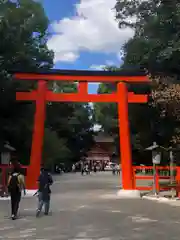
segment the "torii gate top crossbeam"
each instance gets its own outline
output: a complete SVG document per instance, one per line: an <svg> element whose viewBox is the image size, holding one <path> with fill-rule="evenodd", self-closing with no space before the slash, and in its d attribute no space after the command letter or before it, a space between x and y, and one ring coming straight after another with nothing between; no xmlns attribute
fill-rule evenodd
<svg viewBox="0 0 180 240"><path fill-rule="evenodd" d="M130 70L124 71L126 70L116 71L101 71L79 70L57 70L53 69L51 70L45 71L27 72L17 71L14 75L15 78L21 80L37 80L58 81L63 81L94 82L119 82L140 83L150 83L150 81L148 77L144 71L134 71Z"/></svg>

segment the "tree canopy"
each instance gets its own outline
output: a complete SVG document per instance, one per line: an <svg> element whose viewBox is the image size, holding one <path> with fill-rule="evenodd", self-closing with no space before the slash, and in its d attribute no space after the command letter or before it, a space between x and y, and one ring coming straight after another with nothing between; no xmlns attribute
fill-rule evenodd
<svg viewBox="0 0 180 240"><path fill-rule="evenodd" d="M179 94L179 52L180 46L179 37L180 31L179 27L180 15L180 6L178 1L142 0L143 1L136 0L132 1L124 0L118 0L115 7L116 13L116 17L119 24L119 28L131 27L134 31L134 36L126 42L121 50L123 53L123 63L119 68L111 66L110 70L123 69L138 67L146 70L151 82L149 93L149 99L148 104L129 104L129 115L131 130L131 140L133 149L142 153L147 146L151 145L154 140L165 147L174 146L179 146L179 135L180 131L179 124ZM100 124L104 130L114 135L116 139L118 134L117 109L116 104L101 104L97 103L95 106L95 119ZM100 84L99 88L99 92L106 93L116 90L116 86L111 84ZM138 90L137 86L133 86L133 91ZM120 144L117 141L117 149ZM143 163L143 153L141 158ZM104 117L106 113L106 120ZM144 87L142 86L141 91Z"/></svg>
<svg viewBox="0 0 180 240"><path fill-rule="evenodd" d="M127 26L134 28L134 37L127 42L124 47L124 65L133 65L137 64L146 69L152 74L158 74L160 73L168 75L171 74L175 75L175 74L179 75L179 56L180 46L179 35L180 13L180 6L179 1L170 1L152 0L148 1L142 0L143 1L136 0L132 1L122 0L117 0L116 9L117 15L117 19L119 23L120 28Z"/></svg>
<svg viewBox="0 0 180 240"><path fill-rule="evenodd" d="M21 162L27 164L29 160L30 155L35 107L35 103L17 102L15 99L15 92L19 90L29 91L36 88L36 82L21 81L13 80L10 74L12 70L34 71L38 69L49 69L53 67L53 63L54 53L48 49L47 44L49 34L48 29L49 25L49 21L40 2L31 0L20 0L12 1L9 0L5 1L0 1L0 34L1 38L0 45L0 132L0 140L1 146L7 141L16 148L18 157ZM43 156L43 161L49 165L63 161L74 161L79 159L91 145L93 140L92 123L90 116L92 111L87 104L83 104L65 103L61 104L47 103L46 111L47 115L45 126L45 134ZM64 83L59 84L55 83L49 84L49 88L54 91L65 92L71 92L76 91L76 84Z"/></svg>

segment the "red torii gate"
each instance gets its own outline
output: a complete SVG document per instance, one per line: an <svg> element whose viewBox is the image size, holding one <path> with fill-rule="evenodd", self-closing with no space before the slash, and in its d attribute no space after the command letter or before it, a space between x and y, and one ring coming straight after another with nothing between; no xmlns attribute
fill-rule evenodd
<svg viewBox="0 0 180 240"><path fill-rule="evenodd" d="M16 92L16 100L21 101L36 101L36 110L35 115L30 162L27 172L26 184L28 189L33 190L37 189L37 180L40 170L42 156L42 152L44 133L44 124L46 112L46 102L114 102L118 103L119 134L120 140L122 175L122 185L124 190L134 190L134 183L132 165L130 135L128 113L128 103L146 103L148 100L148 96L143 94L144 95L135 94L132 92L128 92L126 82L131 83L148 83L150 82L147 76L141 72L119 71L115 72L109 71L98 71L66 70L48 70L50 71L38 72L16 72L14 75L15 79L22 80L34 80L38 82L37 89L30 92ZM68 81L79 82L78 87L78 93L56 93L47 89L47 81ZM117 90L115 93L107 94L88 94L88 82L106 82L117 83Z"/></svg>

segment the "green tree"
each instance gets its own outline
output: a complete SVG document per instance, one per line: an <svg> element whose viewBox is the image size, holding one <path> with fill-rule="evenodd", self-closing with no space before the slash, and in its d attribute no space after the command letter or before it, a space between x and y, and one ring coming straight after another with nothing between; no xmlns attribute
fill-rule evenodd
<svg viewBox="0 0 180 240"><path fill-rule="evenodd" d="M180 6L179 1L162 1L158 0L142 1L136 0L132 1L122 0L117 0L116 9L117 14L117 18L120 27L124 27L128 26L134 29L135 33L134 37L127 42L124 47L125 56L124 57L124 65L126 66L139 65L143 68L147 69L152 75L162 73L167 75L171 74L175 75L179 75L179 68L180 60L179 56L180 46L179 35L180 13Z"/></svg>
<svg viewBox="0 0 180 240"><path fill-rule="evenodd" d="M165 145L177 144L180 141L178 136L180 131L178 127L179 123L179 89L178 84L174 85L174 82L179 80L179 64L180 60L179 55L180 44L179 39L180 6L178 1L170 1L172 2L158 0L154 1L132 1L118 0L116 5L117 17L120 27L129 27L133 28L135 33L133 38L128 41L124 46L124 63L122 67L123 68L131 67L135 65L145 69L150 73L150 77L152 81L151 94L151 101L149 104L154 113L151 120L153 128L153 132L156 140ZM133 23L129 19L135 19Z"/></svg>
<svg viewBox="0 0 180 240"><path fill-rule="evenodd" d="M154 1L142 1L136 0L132 1L122 0L118 0L116 6L117 18L120 28L127 27L134 29L134 35L123 47L124 54L123 58L124 62L121 68L130 68L136 66L146 69L152 82L150 89L150 96L148 105L129 105L129 115L131 126L131 136L133 148L141 150L148 145L152 144L152 141L155 141L162 145L167 146L174 144L179 144L179 135L180 131L179 126L179 84L174 84L175 80L179 79L179 37L180 6L178 1L171 2L158 0ZM96 107L99 118L99 123L106 127L103 116L102 116L106 110L106 116L114 119L117 114L117 110L108 111L107 108L114 109L110 104L106 104L103 107L97 104ZM102 89L106 88L106 92L116 87L109 84L109 86L99 86ZM136 86L129 88L136 92L139 88ZM143 86L139 91L143 90Z"/></svg>
<svg viewBox="0 0 180 240"><path fill-rule="evenodd" d="M145 118L146 115L152 116L152 114L155 118L155 113L149 104L129 104L129 118L131 134L131 138L132 148L137 150L141 150L141 151L152 143L152 135L151 127L153 124L149 121L150 120ZM116 144L116 149L118 153L120 151L119 146L119 128L118 113L117 104L115 103L96 103L94 106L94 114L95 114L94 118L97 123L101 125L104 131L105 132L113 136ZM113 84L106 84L102 83L99 87L99 93L103 94L104 93L110 93L114 91L116 91L116 86Z"/></svg>
<svg viewBox="0 0 180 240"><path fill-rule="evenodd" d="M32 122L32 118L34 111L33 104L29 104L15 101L15 91L19 89L24 89L26 90L33 87L32 83L13 81L9 71L14 70L29 70L27 71L35 70L39 68L49 68L53 66L53 53L49 51L46 44L48 35L47 31L49 22L40 3L30 0L19 1L0 1L0 33L1 37L0 46L0 110L1 114L0 119L0 141L2 145L5 140L10 142L17 150L21 159L27 160L29 157L29 152L31 145Z"/></svg>
<svg viewBox="0 0 180 240"><path fill-rule="evenodd" d="M54 165L59 163L67 160L70 154L70 150L67 147L65 140L59 138L56 131L53 131L47 128L45 128L45 133L43 151L43 163L51 169L53 169Z"/></svg>
<svg viewBox="0 0 180 240"><path fill-rule="evenodd" d="M46 126L54 131L56 131L60 139L64 139L69 150L69 155L66 157L72 161L79 161L82 156L84 156L87 151L92 146L93 142L93 136L94 134L92 130L93 124L93 120L90 116L92 115L92 110L88 104L84 103L49 103L47 109L47 115ZM56 83L55 86L55 92L62 92L66 93L71 92L76 92L77 88L76 84L66 83L62 84Z"/></svg>
<svg viewBox="0 0 180 240"><path fill-rule="evenodd" d="M129 104L129 118L131 135L131 139L133 154L133 160L137 158L138 164L140 159L143 163L143 158L148 158L145 154L144 149L152 144L153 140L164 146L169 146L170 140L172 140L173 123L174 123L172 118L162 118L160 108L158 108L157 103L158 101L162 105L159 98L160 94L160 85L154 83L150 89L150 96L148 104ZM107 133L113 136L115 141L117 152L120 152L119 145L119 126L118 119L117 104L113 103L96 103L94 108L95 120L98 124L102 125L103 130ZM112 84L102 83L99 87L99 93L110 93L116 91L116 84ZM129 91L133 91L136 93L147 93L148 88L140 85L137 85L128 85ZM166 89L166 94L164 91L164 101L166 101L165 96L168 92Z"/></svg>
<svg viewBox="0 0 180 240"><path fill-rule="evenodd" d="M0 48L0 109L1 113L0 120L0 143L7 141L17 149L17 152L22 163L26 163L29 158L31 146L33 125L34 107L34 103L15 102L15 92L19 90L29 91L36 88L36 83L29 81L14 81L10 74L12 70L37 71L37 69L48 69L53 67L53 52L48 50L47 45L49 21L40 2L39 1L27 0L12 1L0 1L0 33L1 37ZM45 135L43 157L44 162L49 165L68 158L72 161L78 160L86 151L91 146L93 139L93 134L92 130L93 123L90 117L91 111L88 104L83 103L79 104L69 103L57 104L47 103L47 119L45 125ZM51 82L48 87L55 92L72 92L76 91L76 84L64 82L62 83L55 83Z"/></svg>

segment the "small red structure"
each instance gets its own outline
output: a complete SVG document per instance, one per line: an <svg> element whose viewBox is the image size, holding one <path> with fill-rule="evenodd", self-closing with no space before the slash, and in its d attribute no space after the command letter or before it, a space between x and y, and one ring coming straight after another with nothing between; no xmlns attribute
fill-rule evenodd
<svg viewBox="0 0 180 240"><path fill-rule="evenodd" d="M115 149L114 148L114 141L112 137L102 134L104 133L99 132L97 136L94 137L95 144L92 147L87 153L87 158L85 159L89 162L91 162L91 166L92 166L96 163L98 163L101 165L99 166L104 166L111 161L111 157Z"/></svg>
<svg viewBox="0 0 180 240"><path fill-rule="evenodd" d="M34 123L34 128L31 153L30 164L27 173L27 180L26 184L28 189L37 189L37 180L40 170L41 163L44 131L45 112L46 102L116 102L118 105L119 131L120 139L121 159L122 173L122 182L124 190L133 190L134 187L131 150L129 125L128 114L128 103L147 103L147 95L139 95L132 92L128 92L127 83L131 84L136 83L149 83L149 79L144 72L120 71L115 72L109 71L85 71L63 70L50 70L52 71L30 73L32 72L18 72L14 74L15 79L37 81L37 89L30 92L16 92L16 99L19 101L36 101L36 109ZM57 93L48 90L47 81L78 81L78 93ZM88 82L110 82L117 83L117 92L109 94L88 94Z"/></svg>

